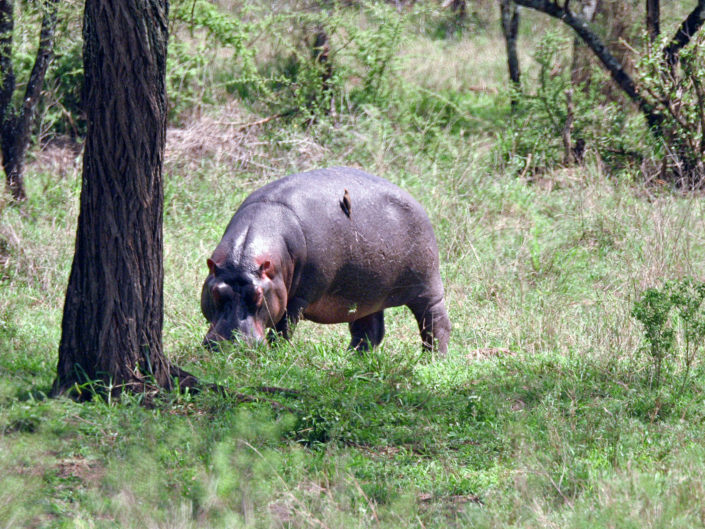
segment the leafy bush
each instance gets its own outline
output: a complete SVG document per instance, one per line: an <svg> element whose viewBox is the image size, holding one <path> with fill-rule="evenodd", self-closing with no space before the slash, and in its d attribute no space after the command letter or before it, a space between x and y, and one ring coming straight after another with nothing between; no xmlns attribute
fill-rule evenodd
<svg viewBox="0 0 705 529"><path fill-rule="evenodd" d="M703 347L705 336L705 282L696 282L692 277L666 282L661 289L653 288L647 289L633 307L632 314L643 326L648 351L652 362L652 385L659 387L664 366L674 356L679 356L684 367L682 386L686 383L694 360Z"/></svg>
<svg viewBox="0 0 705 529"><path fill-rule="evenodd" d="M71 41L67 41L56 46L54 60L45 80L45 99L43 103L42 120L42 128L48 135L68 135L74 138L84 137L86 130L86 125L81 106L81 92L83 84L83 78L82 43L79 37ZM78 37L78 29L74 35Z"/></svg>
<svg viewBox="0 0 705 529"><path fill-rule="evenodd" d="M660 174L661 178L673 180L688 187L701 187L705 178L705 36L702 31L692 39L689 45L681 50L677 64L670 64L663 52L668 41L662 39L660 45L654 46L645 53L637 65L640 83L654 106L662 116L663 120L660 125L661 149L655 153L661 165Z"/></svg>
<svg viewBox="0 0 705 529"><path fill-rule="evenodd" d="M255 17L256 21L248 22L248 12L228 12L204 0L182 1L173 3L171 16L172 30L168 68L168 89L173 118L186 110L217 102L233 92L260 112L271 114L302 115L307 119L333 110L339 112L365 105L385 106L389 103L404 16L385 4L362 4L359 8L335 6L329 9L312 9L296 6Z"/></svg>
<svg viewBox="0 0 705 529"><path fill-rule="evenodd" d="M216 103L223 96L235 91L241 96L261 97L266 94L266 85L255 64L256 49L254 45L255 36L266 28L272 17L266 17L258 22L245 22L239 17L221 10L218 6L205 0L178 0L172 3L170 19L171 28L167 69L167 89L172 119L186 111L201 108L205 105Z"/></svg>
<svg viewBox="0 0 705 529"><path fill-rule="evenodd" d="M575 84L571 81L571 66L568 60L572 49L573 37L558 31L545 31L537 45L533 57L539 67L535 92L526 91L517 97L518 104L511 118L510 126L500 131L496 148L499 157L512 172L527 174L540 173L567 162L563 135L569 125L572 139L570 147L571 158L581 161L587 152L592 152L613 171L618 171L643 157L640 145L644 137L643 123L623 110L621 102L606 101L603 91L604 84L609 82L607 74L601 71L592 72L586 81Z"/></svg>

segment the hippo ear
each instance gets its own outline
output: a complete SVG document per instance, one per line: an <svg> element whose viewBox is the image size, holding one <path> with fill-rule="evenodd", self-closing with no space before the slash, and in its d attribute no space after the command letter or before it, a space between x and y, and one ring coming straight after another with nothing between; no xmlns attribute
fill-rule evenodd
<svg viewBox="0 0 705 529"><path fill-rule="evenodd" d="M270 278L270 279L274 277L275 273L274 267L270 260L266 260L261 263L259 270L260 274L263 278L265 275Z"/></svg>
<svg viewBox="0 0 705 529"><path fill-rule="evenodd" d="M216 267L215 263L212 259L208 258L207 261L207 265L211 274L214 275L215 275L215 271Z"/></svg>

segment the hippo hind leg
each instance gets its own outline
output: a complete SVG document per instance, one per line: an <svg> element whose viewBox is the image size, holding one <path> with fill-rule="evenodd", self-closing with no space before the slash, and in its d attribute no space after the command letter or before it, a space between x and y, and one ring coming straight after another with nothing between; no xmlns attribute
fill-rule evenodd
<svg viewBox="0 0 705 529"><path fill-rule="evenodd" d="M384 315L382 310L349 323L349 327L351 335L351 341L348 349L360 351L366 351L379 345L383 339L385 331L384 324Z"/></svg>
<svg viewBox="0 0 705 529"><path fill-rule="evenodd" d="M407 304L413 313L418 323L424 349L431 350L436 350L442 355L446 355L451 327L443 299L436 298L435 301L431 301L426 298L419 298Z"/></svg>

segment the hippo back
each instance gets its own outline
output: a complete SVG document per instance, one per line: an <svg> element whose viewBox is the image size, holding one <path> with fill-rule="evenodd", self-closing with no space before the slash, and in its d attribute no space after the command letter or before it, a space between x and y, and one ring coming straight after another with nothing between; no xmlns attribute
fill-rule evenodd
<svg viewBox="0 0 705 529"><path fill-rule="evenodd" d="M278 205L288 210L301 228L305 238L305 262L299 272L301 285L307 290L297 294L311 300L322 298L324 304L349 307L351 318L392 306L402 305L432 283L438 288L438 252L431 224L423 208L411 195L385 179L351 168L335 167L286 176L257 190L245 200L238 211L260 204Z"/></svg>

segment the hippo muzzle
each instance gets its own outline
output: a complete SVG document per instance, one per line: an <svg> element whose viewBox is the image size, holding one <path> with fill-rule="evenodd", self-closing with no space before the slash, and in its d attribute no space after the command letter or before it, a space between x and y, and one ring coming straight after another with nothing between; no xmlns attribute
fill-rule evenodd
<svg viewBox="0 0 705 529"><path fill-rule="evenodd" d="M245 313L245 308L237 307L241 310L232 311L231 313L225 312L215 319L212 323L203 341L203 345L212 348L222 341L228 341L241 342L251 346L264 342L265 338L264 328L262 324L256 320L256 315Z"/></svg>

